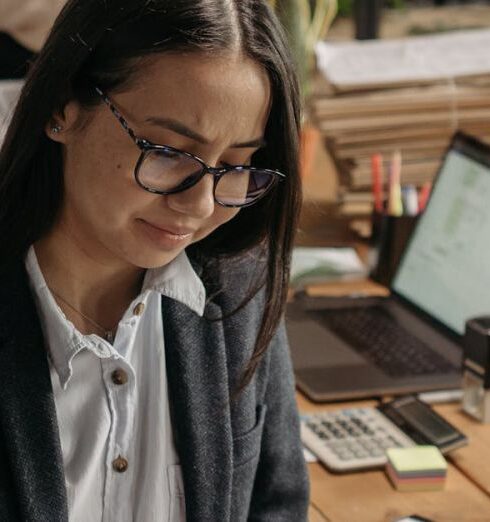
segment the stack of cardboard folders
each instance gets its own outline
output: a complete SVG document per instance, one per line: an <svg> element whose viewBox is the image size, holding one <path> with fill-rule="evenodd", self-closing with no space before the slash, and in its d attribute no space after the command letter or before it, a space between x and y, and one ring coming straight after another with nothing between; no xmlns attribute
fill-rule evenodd
<svg viewBox="0 0 490 522"><path fill-rule="evenodd" d="M357 216L368 215L372 210L371 177L371 156L375 153L383 153L387 164L394 150L401 150L403 161L401 182L419 187L434 177L452 135L458 129L490 142L490 52L490 30L476 30L441 35L392 40L335 43L321 42L317 48L318 75L315 79L310 107L313 120L321 131L337 167L340 189L339 198L341 214Z"/></svg>

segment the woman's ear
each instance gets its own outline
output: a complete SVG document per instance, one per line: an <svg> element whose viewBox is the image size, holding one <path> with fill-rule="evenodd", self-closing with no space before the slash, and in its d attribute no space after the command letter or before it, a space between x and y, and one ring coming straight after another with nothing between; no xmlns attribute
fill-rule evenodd
<svg viewBox="0 0 490 522"><path fill-rule="evenodd" d="M75 101L70 101L65 106L61 112L54 115L53 116L45 127L45 131L48 137L52 140L61 143L66 143L76 127L81 115L81 109L79 103Z"/></svg>

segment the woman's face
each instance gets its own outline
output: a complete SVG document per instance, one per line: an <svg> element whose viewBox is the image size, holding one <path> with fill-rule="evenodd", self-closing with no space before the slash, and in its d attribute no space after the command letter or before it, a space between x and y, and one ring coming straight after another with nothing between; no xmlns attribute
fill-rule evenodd
<svg viewBox="0 0 490 522"><path fill-rule="evenodd" d="M102 103L85 115L76 102L70 102L56 120L63 130L54 134L51 127L47 130L49 137L64 144L64 170L65 192L61 218L58 224L84 251L104 262L115 259L142 268L166 265L191 243L201 240L237 214L238 209L222 207L213 201L213 176L205 175L198 184L183 192L166 196L152 194L137 186L133 170L141 152L106 105ZM163 54L145 61L130 88L124 92L110 94L112 101L138 136L156 144L170 145L198 156L211 166L230 164L248 164L257 146L236 146L258 141L263 137L270 106L270 87L266 72L252 60L237 53L231 52L215 57L199 54Z"/></svg>

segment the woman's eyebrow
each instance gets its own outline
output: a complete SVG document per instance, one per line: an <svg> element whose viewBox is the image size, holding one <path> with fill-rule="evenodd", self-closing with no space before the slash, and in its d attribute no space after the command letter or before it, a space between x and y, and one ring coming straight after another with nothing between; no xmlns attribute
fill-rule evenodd
<svg viewBox="0 0 490 522"><path fill-rule="evenodd" d="M207 145L209 142L206 138L186 126L182 123L171 118L157 117L150 117L145 120L145 123L159 126L196 141L199 143ZM266 142L263 136L246 142L238 143L230 145L233 148L265 148Z"/></svg>

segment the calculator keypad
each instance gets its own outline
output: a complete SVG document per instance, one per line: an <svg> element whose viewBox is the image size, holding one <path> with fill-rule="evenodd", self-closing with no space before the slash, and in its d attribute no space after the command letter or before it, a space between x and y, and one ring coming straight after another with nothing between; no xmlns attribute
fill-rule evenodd
<svg viewBox="0 0 490 522"><path fill-rule="evenodd" d="M413 441L408 437L377 410L373 408L356 408L306 415L302 417L302 435L303 443L329 467L334 470L343 471L383 466L386 461L386 449L394 447L404 447L414 445Z"/></svg>

